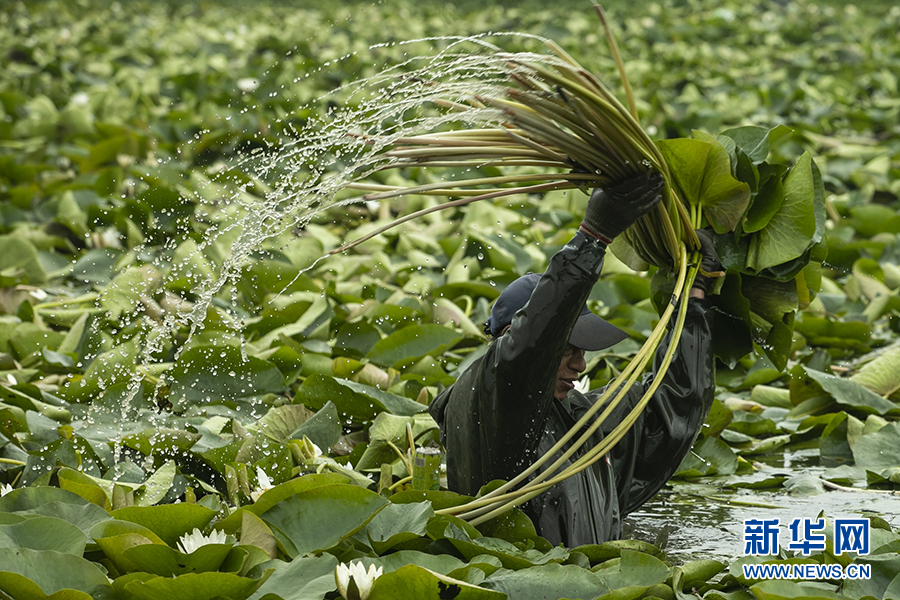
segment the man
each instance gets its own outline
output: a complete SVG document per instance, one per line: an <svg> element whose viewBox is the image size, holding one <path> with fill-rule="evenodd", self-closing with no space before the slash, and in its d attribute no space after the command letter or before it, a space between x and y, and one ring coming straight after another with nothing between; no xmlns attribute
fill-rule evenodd
<svg viewBox="0 0 900 600"><path fill-rule="evenodd" d="M474 495L485 484L496 479L512 479L552 447L603 393L602 389L583 394L574 389L574 383L585 368L584 352L607 348L628 335L589 311L585 303L599 276L607 244L661 200L662 179L656 172L592 194L582 225L573 239L552 257L544 275L529 274L511 283L495 302L485 329L495 338L487 352L431 403L430 412L440 427L447 454L448 486L459 493ZM709 280L698 276L689 304L682 340L665 377L637 423L606 457L521 506L545 539L568 547L620 538L622 519L654 495L667 482L689 449L711 406L714 393L714 363L711 345L711 308L703 301ZM570 460L574 460L603 439L639 400L652 380L650 374L636 384L591 439ZM702 235L704 271L718 270L710 238ZM669 342L664 341L655 359L658 365Z"/></svg>

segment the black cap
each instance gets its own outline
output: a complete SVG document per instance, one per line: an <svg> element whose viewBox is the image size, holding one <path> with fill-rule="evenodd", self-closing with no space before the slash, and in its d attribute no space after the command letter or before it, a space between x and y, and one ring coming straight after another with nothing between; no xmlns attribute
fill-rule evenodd
<svg viewBox="0 0 900 600"><path fill-rule="evenodd" d="M529 300L542 274L530 273L515 280L507 286L497 299L492 308L491 315L485 325L485 330L495 337L500 336L504 328L511 323L514 316ZM601 350L612 346L628 337L627 333L594 314L585 305L576 322L568 342L578 348L588 351Z"/></svg>

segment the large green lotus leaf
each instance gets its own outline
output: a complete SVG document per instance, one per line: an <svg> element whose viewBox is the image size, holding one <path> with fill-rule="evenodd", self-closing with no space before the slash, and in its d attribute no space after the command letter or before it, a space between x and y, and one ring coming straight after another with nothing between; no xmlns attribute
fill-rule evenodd
<svg viewBox="0 0 900 600"><path fill-rule="evenodd" d="M122 438L124 445L139 451L147 456L155 453L168 454L179 452L185 452L191 449L196 442L201 439L202 434L192 432L179 429L161 428L148 428Z"/></svg>
<svg viewBox="0 0 900 600"><path fill-rule="evenodd" d="M850 224L861 237L870 238L879 233L900 233L900 217L894 209L880 204L870 203L850 208Z"/></svg>
<svg viewBox="0 0 900 600"><path fill-rule="evenodd" d="M83 554L87 539L86 535L76 526L58 518L42 516L37 516L18 523L0 525L0 548L29 548L35 550L54 550L58 552L79 556Z"/></svg>
<svg viewBox="0 0 900 600"><path fill-rule="evenodd" d="M183 398L188 402L205 402L243 398L278 392L284 388L284 377L276 366L269 362L253 356L243 357L241 348L225 345L218 346L199 346L191 348L183 352L167 377L171 381L170 388L173 400Z"/></svg>
<svg viewBox="0 0 900 600"><path fill-rule="evenodd" d="M900 423L891 423L872 433L865 435L858 439L852 449L854 459L857 465L869 469L885 469L900 466Z"/></svg>
<svg viewBox="0 0 900 600"><path fill-rule="evenodd" d="M70 468L64 467L58 471L59 487L77 494L92 503L109 511L110 505L110 501L104 489L97 484L92 478L85 474Z"/></svg>
<svg viewBox="0 0 900 600"><path fill-rule="evenodd" d="M362 357L381 339L381 335L379 331L375 326L363 321L357 322L345 322L339 330L335 338L335 347L334 345L335 356L340 355L358 357Z"/></svg>
<svg viewBox="0 0 900 600"><path fill-rule="evenodd" d="M51 550L43 550L0 548L0 589L15 600L41 600L50 597L54 600L88 600L96 594L101 594L109 588L108 578L97 565L80 557Z"/></svg>
<svg viewBox="0 0 900 600"><path fill-rule="evenodd" d="M211 600L219 597L231 600L244 600L256 591L265 581L271 571L266 571L257 580L230 573L209 572L205 573L189 573L172 578L168 577L157 577L145 580L135 580L124 586L125 591L142 600Z"/></svg>
<svg viewBox="0 0 900 600"><path fill-rule="evenodd" d="M541 541L530 518L520 508L513 508L505 513L489 520L479 525L478 530L484 536L502 539L512 543L526 543L530 541Z"/></svg>
<svg viewBox="0 0 900 600"><path fill-rule="evenodd" d="M145 507L135 506L125 507L112 511L111 516L116 519L138 524L150 530L168 545L174 547L179 538L184 534L192 532L194 528L204 529L215 515L215 511L199 504L181 503Z"/></svg>
<svg viewBox="0 0 900 600"><path fill-rule="evenodd" d="M112 280L101 293L98 299L100 306L107 311L110 319L117 320L124 315L129 315L133 314L144 298L152 297L161 280L161 273L151 265L144 265L139 267L129 267Z"/></svg>
<svg viewBox="0 0 900 600"><path fill-rule="evenodd" d="M570 554L561 546L556 546L546 553L533 549L523 550L511 543L497 538L483 537L472 539L466 531L451 524L446 527L445 533L446 539L468 560L482 554L494 556L500 560L504 568L516 570L542 564L563 562Z"/></svg>
<svg viewBox="0 0 900 600"><path fill-rule="evenodd" d="M639 540L613 540L599 544L587 544L573 548L571 552L579 552L587 556L593 565L621 556L623 551L630 550L650 555L660 559L665 559L666 553L650 543Z"/></svg>
<svg viewBox="0 0 900 600"><path fill-rule="evenodd" d="M625 549L621 552L619 564L594 571L597 575L609 589L614 589L633 586L649 586L664 582L669 577L670 569L664 562L649 554Z"/></svg>
<svg viewBox="0 0 900 600"><path fill-rule="evenodd" d="M476 299L480 297L485 297L489 302L495 300L500 294L498 288L484 281L455 281L436 288L432 292L433 296L446 298L453 300L461 296L466 296Z"/></svg>
<svg viewBox="0 0 900 600"><path fill-rule="evenodd" d="M390 414L405 416L411 416L428 411L426 406L409 398L383 391L375 387L361 383L342 379L338 382L359 393L364 394L375 399L381 403Z"/></svg>
<svg viewBox="0 0 900 600"><path fill-rule="evenodd" d="M806 374L821 386L824 391L832 396L837 402L846 406L852 406L864 412L883 415L893 411L898 411L898 405L872 392L856 382L849 379L834 376L809 368L805 368Z"/></svg>
<svg viewBox="0 0 900 600"><path fill-rule="evenodd" d="M608 587L601 577L584 568L574 565L563 565L551 563L513 571L506 569L499 570L484 580L480 585L486 588L505 593L509 597L518 600L541 600L547 598L592 599L609 591Z"/></svg>
<svg viewBox="0 0 900 600"><path fill-rule="evenodd" d="M690 562L677 568L681 571L682 591L688 592L693 588L699 588L706 584L712 578L725 569L726 564L717 560L704 559ZM673 583L675 578L673 572Z"/></svg>
<svg viewBox="0 0 900 600"><path fill-rule="evenodd" d="M388 504L376 514L366 527L365 531L369 544L377 555L381 555L398 544L425 535L428 521L435 514L428 501L414 504Z"/></svg>
<svg viewBox="0 0 900 600"><path fill-rule="evenodd" d="M887 600L899 597L886 594L889 587L897 588L896 580L900 580L900 554L892 552L877 555L863 556L856 558L852 563L858 565L869 565L871 569L871 578L865 579L849 579L845 581L842 591L844 595L853 598L873 597Z"/></svg>
<svg viewBox="0 0 900 600"><path fill-rule="evenodd" d="M369 600L443 600L450 598L457 600L503 600L508 597L501 592L484 589L434 572L416 565L407 565L395 571L384 574L377 579L369 596Z"/></svg>
<svg viewBox="0 0 900 600"><path fill-rule="evenodd" d="M382 568L384 573L393 572L409 564L413 564L443 575L448 575L452 572L467 567L466 563L453 556L446 554L428 554L424 552L409 550L402 550L376 558L364 557L351 562L360 562L367 569L371 565Z"/></svg>
<svg viewBox="0 0 900 600"><path fill-rule="evenodd" d="M764 228L780 208L784 200L784 186L779 172L761 168L760 177L761 181L757 194L753 199L752 203L747 212L746 219L742 226L743 232L748 233L756 232Z"/></svg>
<svg viewBox="0 0 900 600"><path fill-rule="evenodd" d="M299 427L313 416L314 412L301 404L288 404L272 408L252 426L248 427L248 431L261 433L277 442L284 442Z"/></svg>
<svg viewBox="0 0 900 600"><path fill-rule="evenodd" d="M756 385L751 392L751 401L765 406L791 409L793 406L790 400L790 392L788 389L780 388L764 385Z"/></svg>
<svg viewBox="0 0 900 600"><path fill-rule="evenodd" d="M369 469L379 469L381 464L390 463L398 459L396 452L389 444L393 444L404 453L408 448L407 425L411 426L414 438L428 430L437 426L429 414L423 414L411 416L397 416L383 411L375 419L368 432L370 441L364 453L357 463L356 469L362 471Z"/></svg>
<svg viewBox="0 0 900 600"><path fill-rule="evenodd" d="M793 599L812 600L846 600L848 596L839 594L811 585L806 585L785 580L767 580L754 585L749 589L758 600L789 600Z"/></svg>
<svg viewBox="0 0 900 600"><path fill-rule="evenodd" d="M174 461L170 460L161 466L151 475L147 479L139 490L135 491L134 500L137 507L149 507L158 503L167 495L173 484L177 469ZM161 433L160 437L164 437Z"/></svg>
<svg viewBox="0 0 900 600"><path fill-rule="evenodd" d="M322 486L348 483L348 477L335 473L316 473L302 476L278 485L269 490L265 491L253 505L243 507L233 512L227 517L216 523L215 527L229 533L234 533L242 525L242 513L246 511L259 516L280 502L294 495Z"/></svg>
<svg viewBox="0 0 900 600"><path fill-rule="evenodd" d="M38 515L59 518L77 527L87 536L94 525L109 518L109 514L103 509L92 503L81 505L55 501L27 510L17 511L22 515Z"/></svg>
<svg viewBox="0 0 900 600"><path fill-rule="evenodd" d="M39 259L37 251L33 244L27 240L14 235L1 235L0 240L0 256L3 256L3 266L0 270L0 287L12 287L19 284L39 285L45 282L47 277Z"/></svg>
<svg viewBox="0 0 900 600"><path fill-rule="evenodd" d="M417 360L425 355L437 356L456 345L463 338L457 332L450 328L434 324L412 325L403 328L380 340L372 346L366 356L374 362L384 366L393 366L402 361L413 359Z"/></svg>
<svg viewBox="0 0 900 600"><path fill-rule="evenodd" d="M139 566L125 558L123 554L125 550L134 546L149 544L166 545L155 533L145 527L131 522L113 519L109 519L93 526L90 531L90 536L100 547L103 552L115 565L120 572L127 573L141 570Z"/></svg>
<svg viewBox="0 0 900 600"><path fill-rule="evenodd" d="M146 572L165 577L172 577L188 573L198 573L218 570L234 546L230 544L209 544L202 546L189 554L185 554L167 546L156 544L144 544L126 548L122 553L122 557L138 566L140 570Z"/></svg>
<svg viewBox="0 0 900 600"><path fill-rule="evenodd" d="M418 403L413 400L385 392L373 387L320 374L314 374L307 377L298 390L294 400L316 410L323 408L327 402L332 401L341 415L358 421L370 421L380 413L386 412L403 415L415 414L427 410L426 406Z"/></svg>
<svg viewBox="0 0 900 600"><path fill-rule="evenodd" d="M710 146L704 171L699 202L704 214L717 233L723 233L736 230L750 202L750 184L735 179L732 175L731 157L726 149L715 137L695 129L691 135L698 140L708 142Z"/></svg>
<svg viewBox="0 0 900 600"><path fill-rule="evenodd" d="M287 439L301 439L305 436L322 449L326 450L334 446L340 438L342 431L341 421L335 405L329 401L311 417L290 433Z"/></svg>
<svg viewBox="0 0 900 600"><path fill-rule="evenodd" d="M277 551L277 542L269 527L257 516L251 512L247 511L241 511L241 529L239 542L243 546L253 546L263 551L268 558L275 558Z"/></svg>
<svg viewBox="0 0 900 600"><path fill-rule="evenodd" d="M732 139L736 145L742 149L755 164L763 163L766 159L770 150L792 135L794 131L785 125L778 125L771 129L755 126L745 126L729 129L722 132L719 136L726 136Z"/></svg>
<svg viewBox="0 0 900 600"><path fill-rule="evenodd" d="M738 465L737 457L728 445L719 438L708 437L694 445L693 451L684 458L676 473L677 476L688 477L716 474L725 475L734 473L737 469Z"/></svg>
<svg viewBox="0 0 900 600"><path fill-rule="evenodd" d="M809 314L803 314L802 320L798 320L795 325L795 329L808 339L810 344L821 346L830 346L855 350L861 352L868 352L871 339L870 326L864 321L837 321L830 319L814 317Z"/></svg>
<svg viewBox="0 0 900 600"><path fill-rule="evenodd" d="M81 506L89 503L88 501L74 493L59 488L47 486L18 488L0 498L0 512L13 512L28 511L53 502L72 504Z"/></svg>
<svg viewBox="0 0 900 600"><path fill-rule="evenodd" d="M80 282L94 284L104 284L109 282L117 272L115 265L121 259L123 251L111 248L95 248L83 253L67 270L67 276Z"/></svg>
<svg viewBox="0 0 900 600"><path fill-rule="evenodd" d="M268 594L274 594L285 600L301 600L320 599L337 589L334 573L339 561L332 555L326 553L319 556L299 557L290 562L279 560L270 560L255 567L248 575L252 576L272 569L271 576L250 596L249 600L260 600Z"/></svg>
<svg viewBox="0 0 900 600"><path fill-rule="evenodd" d="M811 156L807 151L800 158L784 180L784 199L779 209L764 228L751 238L746 267L757 272L800 257L815 240L818 227L815 207L816 189Z"/></svg>
<svg viewBox="0 0 900 600"><path fill-rule="evenodd" d="M130 340L102 353L93 360L82 378L69 379L68 384L60 387L60 395L67 400L82 402L95 399L103 394L107 388L119 383L126 383L133 378L135 365L140 361L140 349L135 340Z"/></svg>
<svg viewBox="0 0 900 600"><path fill-rule="evenodd" d="M675 184L683 201L695 206L700 203L701 191L704 173L712 145L711 143L695 139L679 138L675 139L657 141L656 144L665 159Z"/></svg>
<svg viewBox="0 0 900 600"><path fill-rule="evenodd" d="M849 378L877 394L883 396L889 396L900 389L900 348L894 347L887 349L873 360L867 363L858 371Z"/></svg>
<svg viewBox="0 0 900 600"><path fill-rule="evenodd" d="M315 488L295 494L279 502L260 516L268 524L288 555L293 558L301 554L329 548L363 528L388 501L378 494L358 486L343 484L335 484Z"/></svg>
<svg viewBox="0 0 900 600"><path fill-rule="evenodd" d="M752 311L771 322L781 322L785 314L798 310L798 300L796 284L793 280L783 283L760 277L744 276L741 288L742 293L749 303Z"/></svg>
<svg viewBox="0 0 900 600"><path fill-rule="evenodd" d="M732 177L731 158L726 149L713 137L698 131L693 131L694 139L665 140L656 142L666 161L682 199L692 206L699 206L717 233L725 233L736 228L750 201L750 186Z"/></svg>

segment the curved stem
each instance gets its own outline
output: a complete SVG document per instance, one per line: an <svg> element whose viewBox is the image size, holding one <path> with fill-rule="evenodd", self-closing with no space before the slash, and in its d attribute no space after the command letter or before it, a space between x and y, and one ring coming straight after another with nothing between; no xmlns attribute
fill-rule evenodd
<svg viewBox="0 0 900 600"><path fill-rule="evenodd" d="M528 194L563 189L575 189L575 185L568 182L557 182L530 186L506 189L472 197L452 201L411 213L392 222L329 252L324 256L330 256L350 249L391 229L396 226L419 217L452 207L462 206L476 201L521 193Z"/></svg>
<svg viewBox="0 0 900 600"><path fill-rule="evenodd" d="M674 301L669 303L656 327L638 353L582 418L578 420L556 444L527 469L510 481L482 497L468 503L436 512L469 516L476 516L484 512L485 507L489 508L504 500L519 497L534 486L546 489L540 482L552 473L583 445L616 407L637 379L664 336L666 327L674 310ZM558 459L540 475L520 489L508 494L505 493L526 479L565 446L590 420L603 405L618 389L616 397L585 433ZM687 279L686 262L686 251L682 245L682 254L674 298L676 301L684 288ZM677 338L673 338L673 345L677 346Z"/></svg>

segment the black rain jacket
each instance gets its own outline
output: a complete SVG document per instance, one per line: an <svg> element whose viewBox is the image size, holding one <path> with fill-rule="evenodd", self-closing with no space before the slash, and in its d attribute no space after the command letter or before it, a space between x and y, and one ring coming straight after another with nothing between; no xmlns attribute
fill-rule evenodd
<svg viewBox="0 0 900 600"><path fill-rule="evenodd" d="M580 232L554 256L526 306L516 314L507 333L493 341L488 350L430 404L430 413L439 425L447 456L448 488L463 494L475 495L484 484L496 479L510 480L550 449L602 394L603 388L584 394L572 389L564 401L554 399L557 371L576 319L600 273L605 247ZM538 533L552 543L570 547L620 538L622 518L646 502L666 483L687 454L713 402L715 376L711 334L712 310L706 300L690 299L681 341L666 375L637 422L609 454L586 469L556 485L522 506L534 523ZM570 461L604 438L641 398L654 377L649 374L635 384L614 412ZM654 372L668 346L668 334L654 358Z"/></svg>

